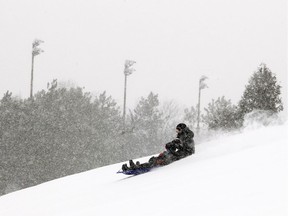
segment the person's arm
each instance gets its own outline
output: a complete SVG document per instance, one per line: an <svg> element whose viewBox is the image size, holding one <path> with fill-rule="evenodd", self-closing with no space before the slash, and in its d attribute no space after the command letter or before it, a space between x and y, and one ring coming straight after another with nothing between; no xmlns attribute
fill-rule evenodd
<svg viewBox="0 0 288 216"><path fill-rule="evenodd" d="M194 133L190 130L185 134L184 140L183 138L183 143L182 143L184 147L188 147L189 144L193 142Z"/></svg>

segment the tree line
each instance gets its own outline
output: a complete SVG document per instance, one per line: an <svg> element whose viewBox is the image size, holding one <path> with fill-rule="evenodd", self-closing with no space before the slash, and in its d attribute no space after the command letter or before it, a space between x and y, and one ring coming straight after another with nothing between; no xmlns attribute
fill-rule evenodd
<svg viewBox="0 0 288 216"><path fill-rule="evenodd" d="M277 82L277 78L266 65L262 63L250 78L248 83L245 87L244 92L238 104L232 104L231 100L226 98L222 96L212 100L204 109L205 113L201 116L202 120L202 123L208 127L208 129L212 129L216 130L220 129L226 131L237 129L242 127L245 119L245 116L253 111L265 111L266 115L272 115L279 112L283 110L283 106L281 98L281 86ZM185 116L184 118L194 129L197 122L197 106L193 106L189 109L184 109Z"/></svg>
<svg viewBox="0 0 288 216"><path fill-rule="evenodd" d="M58 86L56 79L49 84L47 89L37 92L33 98L25 99L14 98L9 91L5 93L0 103L0 195L31 186L57 178L133 158L155 154L163 150L163 145L173 137L175 125L181 121L185 122L194 130L197 118L197 108L193 106L177 113L183 113L183 117L179 118L176 113L177 104L169 103L161 105L157 95L152 92L146 97L142 97L134 109L130 111L126 123L126 128L124 132L121 110L113 98L104 92L95 96L79 87L68 88ZM229 130L240 128L243 124L244 116L254 110L266 110L272 113L279 113L283 108L280 93L281 86L277 84L276 76L265 65L261 65L249 80L242 97L238 104L234 105L223 96L212 100L205 109L205 113L202 116L202 123L210 130L222 129Z"/></svg>

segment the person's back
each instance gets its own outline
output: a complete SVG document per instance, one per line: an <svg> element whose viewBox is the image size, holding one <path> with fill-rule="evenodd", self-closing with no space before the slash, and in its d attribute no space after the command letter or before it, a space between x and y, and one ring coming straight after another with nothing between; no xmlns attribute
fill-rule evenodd
<svg viewBox="0 0 288 216"><path fill-rule="evenodd" d="M177 125L176 130L177 134L177 138L180 140L182 148L183 148L182 150L189 155L195 153L195 144L193 138L194 138L194 134L192 130L191 130L183 123L181 123Z"/></svg>

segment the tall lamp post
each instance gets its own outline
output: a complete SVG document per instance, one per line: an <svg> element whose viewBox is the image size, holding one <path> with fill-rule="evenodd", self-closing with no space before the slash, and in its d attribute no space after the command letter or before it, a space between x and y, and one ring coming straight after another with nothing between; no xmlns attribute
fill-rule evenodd
<svg viewBox="0 0 288 216"><path fill-rule="evenodd" d="M136 69L132 68L132 65L136 63L135 61L130 60L126 60L125 62L124 73L125 77L124 86L124 97L123 118L123 128L124 128L123 132L127 131L126 130L126 105L127 89L127 77L132 74L135 70Z"/></svg>
<svg viewBox="0 0 288 216"><path fill-rule="evenodd" d="M197 129L198 133L200 129L199 122L200 124L200 108L201 94L201 90L205 88L209 88L208 87L204 82L207 78L206 76L202 76L199 81L199 88L198 103L198 108L197 123Z"/></svg>
<svg viewBox="0 0 288 216"><path fill-rule="evenodd" d="M34 57L38 55L43 52L45 52L37 46L41 45L40 44L44 42L44 41L37 39L35 39L32 44L32 58L31 75L30 92L30 97L32 100L33 96L33 79L34 73L33 75L34 71Z"/></svg>

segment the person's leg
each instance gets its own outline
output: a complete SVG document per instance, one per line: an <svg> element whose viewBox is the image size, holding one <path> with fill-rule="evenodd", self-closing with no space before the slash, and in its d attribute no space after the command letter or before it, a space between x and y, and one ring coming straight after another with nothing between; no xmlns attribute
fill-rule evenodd
<svg viewBox="0 0 288 216"><path fill-rule="evenodd" d="M129 160L129 164L131 169L136 169L137 167L135 163L134 164L133 160Z"/></svg>

